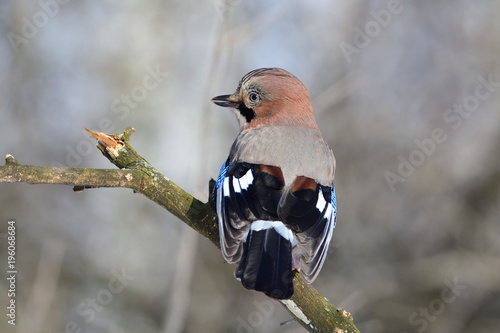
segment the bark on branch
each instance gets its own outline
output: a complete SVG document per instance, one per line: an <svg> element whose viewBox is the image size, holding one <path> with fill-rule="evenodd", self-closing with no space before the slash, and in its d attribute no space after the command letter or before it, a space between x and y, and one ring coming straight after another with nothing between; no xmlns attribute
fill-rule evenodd
<svg viewBox="0 0 500 333"><path fill-rule="evenodd" d="M0 183L22 182L33 184L62 184L74 186L74 191L80 191L85 188L112 187L130 188L159 204L199 233L207 238L219 248L218 224L214 206L211 201L204 203L198 200L186 192L158 171L135 151L130 144L130 136L135 130L129 126L122 134L106 134L87 130L98 142L97 146L104 156L119 169L96 169L23 165L10 154L6 156L6 164L0 167ZM335 308L329 301L318 293L312 286L305 283L300 275L296 273L293 279L295 291L291 300L280 301L301 325L311 332L359 332L353 323L352 316L344 310Z"/></svg>

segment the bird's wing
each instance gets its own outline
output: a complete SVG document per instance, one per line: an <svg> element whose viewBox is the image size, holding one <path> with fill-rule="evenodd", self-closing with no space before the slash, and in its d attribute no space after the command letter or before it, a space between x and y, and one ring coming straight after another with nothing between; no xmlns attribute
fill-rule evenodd
<svg viewBox="0 0 500 333"><path fill-rule="evenodd" d="M280 168L240 162L230 163L228 159L222 167L215 186L217 212L219 223L219 233L222 252L225 260L230 263L234 263L240 260L243 250L242 242L246 237L249 227L249 223L258 220L278 221L277 209L284 183Z"/></svg>
<svg viewBox="0 0 500 333"><path fill-rule="evenodd" d="M317 276L323 264L327 254L329 245L336 222L336 213L337 209L334 185L328 186L322 186L312 179L307 177L297 177L293 184L287 188L280 201L278 211L280 217L286 225L296 232L297 248L294 253L297 253L301 261L300 270L306 282L311 283Z"/></svg>

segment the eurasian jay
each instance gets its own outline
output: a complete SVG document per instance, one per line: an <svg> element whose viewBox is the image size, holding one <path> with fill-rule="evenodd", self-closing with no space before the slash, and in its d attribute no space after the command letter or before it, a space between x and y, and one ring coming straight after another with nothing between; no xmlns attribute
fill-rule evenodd
<svg viewBox="0 0 500 333"><path fill-rule="evenodd" d="M240 280L245 288L260 291L276 299L289 299L293 296L292 270L297 269L307 283L313 282L323 265L336 222L336 199L334 187L335 161L334 155L322 136L315 120L308 92L300 80L285 70L277 68L262 68L250 72L242 78L234 94L214 97L211 101L220 106L232 108L240 122L240 131L230 150L229 157L223 165L214 188L219 227L221 249L224 259L230 263L239 263L235 271L235 277Z"/></svg>

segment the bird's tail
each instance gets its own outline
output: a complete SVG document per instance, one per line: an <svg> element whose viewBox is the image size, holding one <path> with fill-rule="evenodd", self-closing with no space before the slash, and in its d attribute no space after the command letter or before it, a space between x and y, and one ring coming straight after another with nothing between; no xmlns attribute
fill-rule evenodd
<svg viewBox="0 0 500 333"><path fill-rule="evenodd" d="M292 250L294 239L294 235L292 231L285 226L282 222L266 221L256 221L251 223L247 238L244 247L244 251L235 273L236 278L241 281L245 288L261 291L271 297L279 299L290 299L293 293L292 272Z"/></svg>

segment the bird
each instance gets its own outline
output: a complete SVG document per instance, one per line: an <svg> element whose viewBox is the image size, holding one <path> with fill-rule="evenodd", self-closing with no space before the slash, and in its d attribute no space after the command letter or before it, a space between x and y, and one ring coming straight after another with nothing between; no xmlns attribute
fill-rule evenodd
<svg viewBox="0 0 500 333"><path fill-rule="evenodd" d="M308 91L302 82L286 70L279 68L259 68L244 75L233 94L214 97L211 101L219 106L232 108L239 122L239 133L230 149L229 156L222 166L214 186L213 194L218 218L220 245L224 261L237 264L234 275L246 289L260 291L273 298L281 300L289 299L294 295L293 271L297 270L308 285L313 282L323 266L336 223L337 207L334 183L336 161L333 152L321 134L314 116Z"/></svg>

